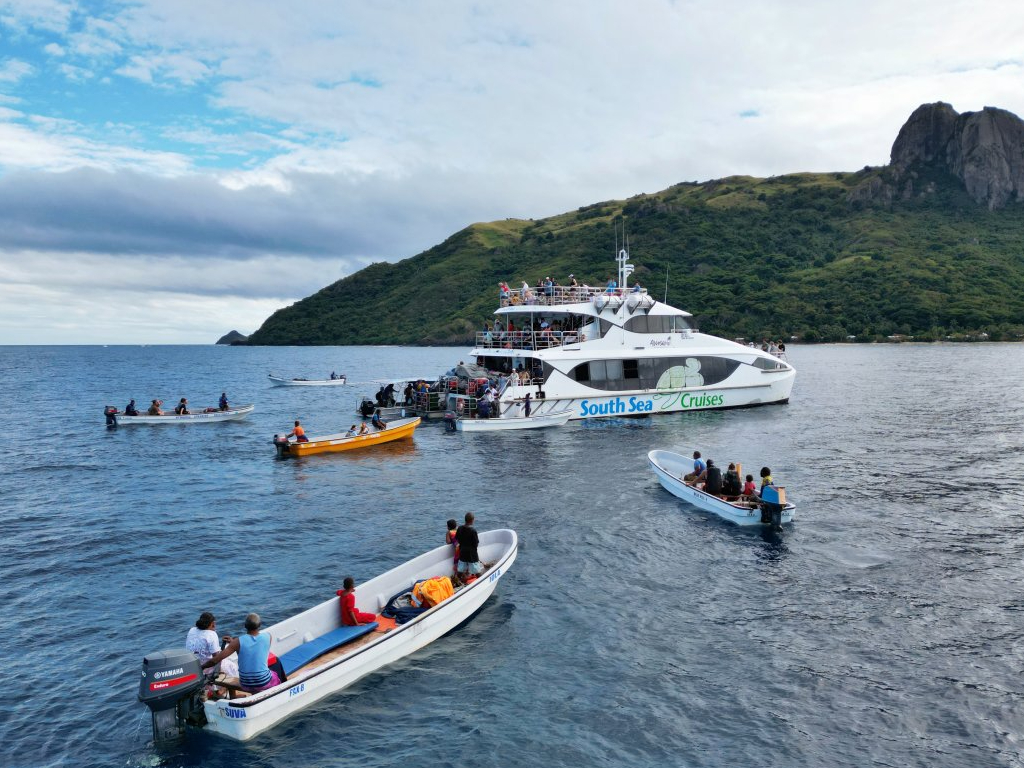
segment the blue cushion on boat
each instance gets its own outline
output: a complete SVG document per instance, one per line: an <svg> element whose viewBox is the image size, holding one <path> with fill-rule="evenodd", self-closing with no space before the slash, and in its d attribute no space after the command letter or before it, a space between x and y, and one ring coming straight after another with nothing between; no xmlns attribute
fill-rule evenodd
<svg viewBox="0 0 1024 768"><path fill-rule="evenodd" d="M316 658L340 646L375 630L378 626L377 621L372 623L353 626L343 626L324 635L309 641L279 656L279 660L286 673L290 675L295 671Z"/></svg>

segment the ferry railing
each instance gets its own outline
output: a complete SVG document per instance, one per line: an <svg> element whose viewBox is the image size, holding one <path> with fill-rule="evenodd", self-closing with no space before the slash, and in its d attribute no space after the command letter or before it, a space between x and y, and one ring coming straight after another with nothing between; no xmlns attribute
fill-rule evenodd
<svg viewBox="0 0 1024 768"><path fill-rule="evenodd" d="M585 335L578 331L554 331L547 329L542 331L481 331L476 333L475 346L484 348L503 349L536 350L562 346L571 346L586 340Z"/></svg>
<svg viewBox="0 0 1024 768"><path fill-rule="evenodd" d="M586 286L554 286L549 289L542 287L531 287L503 292L499 294L500 307L529 305L548 306L582 303L591 301L598 296L614 296L622 298L634 293L641 295L647 294L647 290L642 288L638 291L633 288L618 288L611 290L605 288Z"/></svg>

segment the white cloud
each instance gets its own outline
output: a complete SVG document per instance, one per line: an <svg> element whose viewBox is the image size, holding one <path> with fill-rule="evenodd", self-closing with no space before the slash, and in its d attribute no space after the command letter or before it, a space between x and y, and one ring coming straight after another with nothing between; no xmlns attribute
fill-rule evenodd
<svg viewBox="0 0 1024 768"><path fill-rule="evenodd" d="M301 296L372 259L409 257L475 220L550 215L596 201L659 190L682 180L861 168L884 163L900 125L920 103L946 100L961 112L993 105L1024 114L1020 41L1024 7L1010 2L945 0L824 4L809 0L700 3L653 0L484 4L431 0L416 4L253 0L240 7L197 0L96 5L91 14L75 3L0 0L0 22L20 35L41 30L64 36L44 48L70 83L66 109L32 93L32 71L52 72L53 61L10 58L1 102L18 106L0 112L0 269L9 269L26 247L53 254L81 248L76 260L114 258L122 291L143 297L147 273L174 262L213 270L227 305L243 294L250 308L270 299L254 282L263 279L279 293ZM234 289L217 266L245 263L252 278ZM89 274L70 267L61 291L89 284ZM283 274L302 262L313 286L307 290ZM34 303L57 313L60 290ZM195 147L193 156L166 149L168 142ZM161 313L158 305L135 299L140 312ZM145 96L136 103L120 97L122 87Z"/></svg>
<svg viewBox="0 0 1024 768"><path fill-rule="evenodd" d="M8 59L0 62L0 82L14 83L31 74L35 70L30 63L14 59Z"/></svg>

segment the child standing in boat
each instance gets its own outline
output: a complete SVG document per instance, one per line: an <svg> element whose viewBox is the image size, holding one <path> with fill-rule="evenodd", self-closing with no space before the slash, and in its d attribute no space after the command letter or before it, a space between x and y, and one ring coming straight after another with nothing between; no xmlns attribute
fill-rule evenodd
<svg viewBox="0 0 1024 768"><path fill-rule="evenodd" d="M457 537L457 531L458 525L456 519L449 519L447 522L446 543L454 547L453 572L457 574L460 551L460 546Z"/></svg>

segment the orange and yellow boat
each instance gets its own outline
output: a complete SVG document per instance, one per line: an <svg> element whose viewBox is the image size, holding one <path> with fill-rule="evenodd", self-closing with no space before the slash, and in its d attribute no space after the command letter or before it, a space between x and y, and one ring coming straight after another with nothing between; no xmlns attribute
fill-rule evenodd
<svg viewBox="0 0 1024 768"><path fill-rule="evenodd" d="M371 430L368 434L349 436L345 433L341 433L310 438L303 442L289 441L286 437L275 435L273 442L277 450L278 456L304 456L323 453L339 452L370 447L413 436L414 430L421 422L419 416L388 421L386 428L382 430Z"/></svg>

